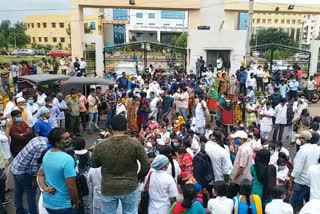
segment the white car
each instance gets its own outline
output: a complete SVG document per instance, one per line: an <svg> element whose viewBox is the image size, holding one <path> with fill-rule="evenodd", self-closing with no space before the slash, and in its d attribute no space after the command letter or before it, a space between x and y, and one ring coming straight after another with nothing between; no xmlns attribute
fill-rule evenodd
<svg viewBox="0 0 320 214"><path fill-rule="evenodd" d="M22 49L18 50L14 50L11 54L11 55L16 56L34 56L35 54L35 52L33 50L29 49Z"/></svg>
<svg viewBox="0 0 320 214"><path fill-rule="evenodd" d="M126 75L130 75L132 77L137 77L137 71L136 64L134 63L122 63L120 64L116 67L114 72L116 73L117 77L117 78L121 77L123 72L127 73L126 74ZM142 66L138 65L138 69L140 73L142 70Z"/></svg>
<svg viewBox="0 0 320 214"><path fill-rule="evenodd" d="M298 61L303 60L307 60L309 57L309 55L302 53L296 53L294 56L295 60Z"/></svg>

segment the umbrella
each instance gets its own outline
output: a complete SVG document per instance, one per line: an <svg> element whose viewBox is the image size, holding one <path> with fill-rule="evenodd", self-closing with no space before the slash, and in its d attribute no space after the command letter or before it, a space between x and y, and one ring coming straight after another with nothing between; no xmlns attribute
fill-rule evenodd
<svg viewBox="0 0 320 214"><path fill-rule="evenodd" d="M65 83L64 85L66 86L67 85L110 85L115 84L115 82L107 79L102 78L90 77L70 77Z"/></svg>

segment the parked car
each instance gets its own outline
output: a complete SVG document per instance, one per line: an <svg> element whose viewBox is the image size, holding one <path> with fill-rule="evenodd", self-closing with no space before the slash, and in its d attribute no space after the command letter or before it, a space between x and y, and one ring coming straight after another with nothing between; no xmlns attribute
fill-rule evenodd
<svg viewBox="0 0 320 214"><path fill-rule="evenodd" d="M35 54L38 55L46 55L44 50L35 50Z"/></svg>
<svg viewBox="0 0 320 214"><path fill-rule="evenodd" d="M309 59L309 55L308 54L300 53L296 53L294 56L294 57L296 61L307 60Z"/></svg>
<svg viewBox="0 0 320 214"><path fill-rule="evenodd" d="M17 50L14 50L11 54L11 55L16 56L34 56L35 54L36 53L32 50L30 49L21 49Z"/></svg>
<svg viewBox="0 0 320 214"><path fill-rule="evenodd" d="M67 51L63 50L53 50L49 52L48 51L47 56L56 57L60 57L64 56L67 57L71 56L71 53Z"/></svg>
<svg viewBox="0 0 320 214"><path fill-rule="evenodd" d="M135 63L122 63L120 64L116 66L118 67L116 67L114 72L117 74L117 78L121 77L123 72L127 73L125 74L132 76L130 77L135 77L137 76L137 72L136 65Z"/></svg>

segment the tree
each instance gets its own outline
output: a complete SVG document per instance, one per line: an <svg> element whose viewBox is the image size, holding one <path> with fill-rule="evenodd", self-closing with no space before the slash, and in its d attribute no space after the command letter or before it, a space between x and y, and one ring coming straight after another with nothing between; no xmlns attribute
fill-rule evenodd
<svg viewBox="0 0 320 214"><path fill-rule="evenodd" d="M183 48L187 48L187 37L188 37L187 33L182 33L178 38L174 37L172 38L171 43L174 46Z"/></svg>
<svg viewBox="0 0 320 214"><path fill-rule="evenodd" d="M0 27L0 48L3 48L8 49L10 45L11 46L14 47L16 42L17 47L19 48L23 47L30 42L30 37L26 35L25 30L24 23L22 22L18 22L13 25L15 26L11 26L11 22L9 20L5 20L1 22Z"/></svg>
<svg viewBox="0 0 320 214"><path fill-rule="evenodd" d="M290 46L298 46L298 43L294 41L294 39L293 37L289 37L288 33L281 30L279 31L278 29L274 28L270 28L266 29L262 29L258 31L256 36L253 36L253 37L250 42L251 46L268 44L275 43ZM256 40L257 38L257 42Z"/></svg>

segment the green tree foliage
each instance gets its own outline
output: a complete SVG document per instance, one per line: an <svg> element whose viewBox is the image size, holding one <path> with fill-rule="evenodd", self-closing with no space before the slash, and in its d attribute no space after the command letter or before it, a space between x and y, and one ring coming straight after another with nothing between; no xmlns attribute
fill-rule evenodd
<svg viewBox="0 0 320 214"><path fill-rule="evenodd" d="M188 37L187 33L182 33L178 38L174 37L173 39L172 37L171 44L174 46L183 48L187 48L187 37Z"/></svg>
<svg viewBox="0 0 320 214"><path fill-rule="evenodd" d="M270 28L268 29L262 29L258 31L256 36L253 36L252 40L251 38L251 46L268 44L275 43L290 46L298 46L298 43L294 41L294 39L293 37L289 37L289 34L286 32L279 30L275 28ZM257 43L256 41L257 38Z"/></svg>
<svg viewBox="0 0 320 214"><path fill-rule="evenodd" d="M15 41L18 48L22 48L30 42L30 37L26 35L25 30L24 23L22 22L18 22L13 25L15 26L12 26L10 21L9 20L5 20L1 22L0 27L0 48L3 49L7 49L10 47L14 47L15 45Z"/></svg>

